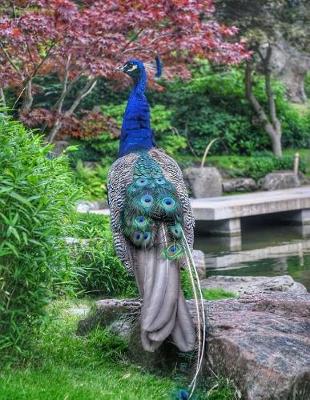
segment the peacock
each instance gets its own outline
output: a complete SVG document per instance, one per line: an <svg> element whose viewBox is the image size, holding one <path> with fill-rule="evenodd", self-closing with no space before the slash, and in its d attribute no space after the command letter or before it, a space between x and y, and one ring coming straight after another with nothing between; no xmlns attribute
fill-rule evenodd
<svg viewBox="0 0 310 400"><path fill-rule="evenodd" d="M141 60L131 59L118 69L133 79L133 85L124 115L120 138L119 155L109 171L108 182L108 197L111 215L111 226L117 254L129 272L134 274L140 294L143 300L141 312L141 342L145 351L154 352L169 336L180 351L187 352L197 349L198 353L196 369L188 392L180 391L180 399L190 398L194 390L203 357L205 338L205 319L202 296L198 277L191 252L194 238L194 219L182 173L176 162L155 145L154 136L150 122L150 109L145 93L147 82L146 67ZM183 266L188 269L196 305L197 324L196 328L188 309L180 283L180 270ZM160 60L156 57L156 76L160 76L162 67Z"/></svg>

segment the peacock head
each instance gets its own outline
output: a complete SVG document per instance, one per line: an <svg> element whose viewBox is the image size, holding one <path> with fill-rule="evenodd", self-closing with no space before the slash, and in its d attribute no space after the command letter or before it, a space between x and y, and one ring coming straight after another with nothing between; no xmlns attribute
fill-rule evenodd
<svg viewBox="0 0 310 400"><path fill-rule="evenodd" d="M130 76L133 80L137 80L141 75L141 74L145 73L145 68L143 63L142 62L142 61L134 59L132 59L128 61L122 66L116 69L125 73Z"/></svg>
<svg viewBox="0 0 310 400"><path fill-rule="evenodd" d="M142 61L136 59L132 59L126 62L123 66L117 67L117 70L125 73L131 77L134 81L136 81L144 75L146 74L146 68L148 72L156 73L155 74L155 78L159 78L162 74L162 71L163 67L160 59L158 55L157 55L155 59L155 63L148 63L148 62L144 64Z"/></svg>

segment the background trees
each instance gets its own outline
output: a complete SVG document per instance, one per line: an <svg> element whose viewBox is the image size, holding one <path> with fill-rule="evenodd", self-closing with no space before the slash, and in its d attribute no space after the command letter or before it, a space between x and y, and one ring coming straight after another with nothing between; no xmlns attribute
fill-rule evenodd
<svg viewBox="0 0 310 400"><path fill-rule="evenodd" d="M248 56L243 44L229 40L237 33L235 28L229 28L216 22L213 17L214 11L211 1L195 0L196 1L182 0L150 2L146 0L130 1L103 0L82 2L67 0L37 0L21 1L7 1L1 6L2 16L0 20L0 75L2 100L6 103L4 90L9 88L13 94L11 102L18 111L20 117L28 126L40 126L48 135L48 141L53 142L57 136L68 136L81 137L89 135L89 125L92 121L99 125L101 130L110 128L112 122L97 112L76 115L80 104L93 90L99 77L109 80L116 78L115 66L131 57L138 57L150 61L158 52L165 62L166 77L177 76L188 77L190 74L189 67L196 57L203 57L216 62L232 64L237 63ZM41 95L50 96L50 104L41 104L36 100Z"/></svg>

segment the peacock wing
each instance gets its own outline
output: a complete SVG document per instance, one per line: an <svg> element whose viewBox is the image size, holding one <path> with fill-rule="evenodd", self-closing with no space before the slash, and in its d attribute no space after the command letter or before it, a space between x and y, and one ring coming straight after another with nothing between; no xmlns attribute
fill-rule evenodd
<svg viewBox="0 0 310 400"><path fill-rule="evenodd" d="M108 197L111 219L111 229L112 231L115 249L118 256L130 274L134 274L133 246L126 238L124 235L121 224L121 215L124 208L126 197L126 191L128 186L132 182L134 166L138 156L134 153L131 153L118 159L112 164L108 177Z"/></svg>

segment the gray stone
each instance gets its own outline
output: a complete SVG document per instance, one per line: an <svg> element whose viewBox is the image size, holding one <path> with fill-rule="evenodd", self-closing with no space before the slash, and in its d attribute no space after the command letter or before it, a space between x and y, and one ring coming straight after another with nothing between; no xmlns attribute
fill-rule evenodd
<svg viewBox="0 0 310 400"><path fill-rule="evenodd" d="M189 187L191 193L194 198L200 198L222 196L222 178L220 173L215 167L211 167L197 168L192 167L184 170L184 177Z"/></svg>
<svg viewBox="0 0 310 400"><path fill-rule="evenodd" d="M223 183L223 191L226 192L248 192L257 190L257 185L253 178L236 178L234 179L224 180Z"/></svg>
<svg viewBox="0 0 310 400"><path fill-rule="evenodd" d="M201 286L206 289L215 288L220 288L238 295L243 294L251 294L277 292L281 292L301 294L307 293L307 289L300 283L294 281L292 277L288 275L282 275L284 276L268 277L237 276L212 276L201 281Z"/></svg>
<svg viewBox="0 0 310 400"><path fill-rule="evenodd" d="M196 267L198 274L201 279L204 279L206 276L206 269L205 254L200 250L193 250L192 254Z"/></svg>
<svg viewBox="0 0 310 400"><path fill-rule="evenodd" d="M207 316L207 352L205 357L207 363L205 371L212 370L217 374L232 379L242 395L242 400L310 400L310 294L284 293L274 292L272 293L262 293L250 296L244 295L237 299L204 302ZM147 353L141 350L139 342L139 317L141 302L137 300L133 301L108 299L97 302L95 312L79 324L79 333L85 333L99 324L104 327L112 327L117 334L117 326L114 322L126 319L132 323L131 328L127 329L126 334L129 341L129 354L132 359L144 366L149 367L167 368L169 359L174 368L178 362L184 362L168 343L154 353ZM191 300L189 304L194 320L196 320L194 304ZM123 334L122 327L119 334Z"/></svg>
<svg viewBox="0 0 310 400"><path fill-rule="evenodd" d="M292 172L288 171L284 171L282 172L275 172L267 174L266 176L259 181L259 184L263 190L279 190L284 189L295 188L301 186L301 183L298 176Z"/></svg>
<svg viewBox="0 0 310 400"><path fill-rule="evenodd" d="M76 208L77 212L86 213L86 212L95 211L103 209L107 207L107 202L103 200L104 201L88 201L84 200L79 202L78 203Z"/></svg>
<svg viewBox="0 0 310 400"><path fill-rule="evenodd" d="M267 214L306 209L310 209L310 186L303 186L305 187L265 192L261 192L232 195L206 199L192 199L191 203L196 221L213 221Z"/></svg>

